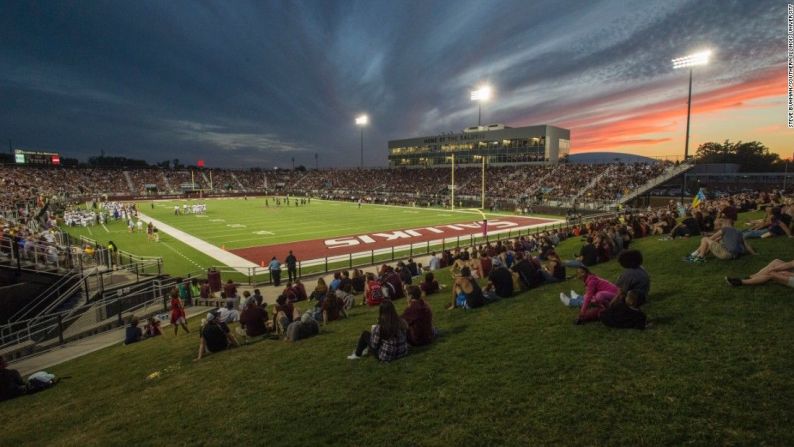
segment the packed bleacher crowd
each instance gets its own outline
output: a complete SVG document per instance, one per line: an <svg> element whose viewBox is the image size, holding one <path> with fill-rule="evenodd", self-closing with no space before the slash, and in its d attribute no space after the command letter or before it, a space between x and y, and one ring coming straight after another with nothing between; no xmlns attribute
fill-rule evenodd
<svg viewBox="0 0 794 447"><path fill-rule="evenodd" d="M306 195L336 199L362 200L384 203L412 203L442 205L448 202L452 170L443 168L413 169L405 168L383 169L271 170L236 170L213 169L190 170L186 169L168 170L150 168L140 169L52 168L5 166L0 168L0 177L6 194L0 200L0 206L11 206L30 195L31 190L47 197L57 196L77 201L95 197L155 196L197 190L213 194L221 194L231 192ZM578 197L589 200L614 201L628 191L661 174L670 164L563 164L556 165L490 166L486 169L486 196L493 201L532 199L562 200ZM481 194L481 169L474 167L458 167L455 174L456 195L475 197Z"/></svg>

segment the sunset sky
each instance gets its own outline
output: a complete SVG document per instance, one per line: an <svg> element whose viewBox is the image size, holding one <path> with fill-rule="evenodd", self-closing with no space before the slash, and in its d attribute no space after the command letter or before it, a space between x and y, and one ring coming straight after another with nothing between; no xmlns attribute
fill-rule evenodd
<svg viewBox="0 0 794 447"><path fill-rule="evenodd" d="M0 137L18 147L54 151L83 159L101 152L155 161L177 158L189 164L202 157L210 167L289 166L292 159L311 167L318 152L321 166L354 166L358 162L359 134L353 120L362 111L371 117L365 135L366 165L386 165L387 140L459 131L477 121L477 105L469 101L469 91L485 82L493 87L496 96L483 107L483 120L514 126L549 124L572 129L572 152L617 151L652 156L682 156L686 121L687 71L672 69L671 59L708 47L714 52L711 63L694 71L691 153L704 141L759 140L785 157L794 153L794 129L786 128L786 1L772 1L466 1L194 1L6 2L0 15L0 54L4 67L0 74Z"/></svg>

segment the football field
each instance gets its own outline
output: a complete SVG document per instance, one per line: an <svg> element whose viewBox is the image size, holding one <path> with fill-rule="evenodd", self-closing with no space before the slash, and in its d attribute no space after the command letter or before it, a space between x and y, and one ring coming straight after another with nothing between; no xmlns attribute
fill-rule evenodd
<svg viewBox="0 0 794 447"><path fill-rule="evenodd" d="M148 241L144 233L129 233L124 222L111 222L104 226L69 229L72 233L86 236L102 244L111 239L122 249L135 254L164 257L166 272L178 274L200 270L212 265L227 265L231 267L259 265L275 256L282 261L291 249L301 261L348 256L354 253L383 253L394 248L413 251L410 247L435 248L459 239L463 242L480 240L484 230L481 214L474 210L451 210L380 205L318 200L296 206L294 198L277 206L273 197L196 200L141 201L136 204L145 221L152 220L164 224L159 243ZM518 216L497 213L487 215L487 233L519 231L559 223L554 217ZM202 214L182 213L183 205L205 203L208 209ZM232 254L239 261L220 260L217 254L221 250ZM210 245L196 245L195 238ZM175 214L175 207L179 207L180 215ZM180 232L193 238L181 237Z"/></svg>

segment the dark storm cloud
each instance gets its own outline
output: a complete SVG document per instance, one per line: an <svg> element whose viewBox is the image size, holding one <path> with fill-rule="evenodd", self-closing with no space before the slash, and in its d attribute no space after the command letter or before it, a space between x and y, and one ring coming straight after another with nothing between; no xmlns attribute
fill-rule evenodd
<svg viewBox="0 0 794 447"><path fill-rule="evenodd" d="M486 120L518 125L540 120L563 120L592 113L624 91L637 92L620 100L627 105L670 96L670 58L705 45L719 47L720 68L709 77L715 86L734 82L779 62L783 54L775 45L781 2L625 2L525 2L440 1L358 2L326 1L242 2L151 1L147 2L6 2L0 15L0 55L5 67L0 74L2 134L20 146L59 150L82 159L101 150L149 160L205 158L213 166L288 165L291 157L310 166L317 151L324 165L351 166L358 160L358 131L351 121L360 111L370 113L372 123L366 130L367 164L385 164L386 140L456 130L472 124L477 112L468 99L468 90L485 80L497 88L498 100L486 107Z"/></svg>

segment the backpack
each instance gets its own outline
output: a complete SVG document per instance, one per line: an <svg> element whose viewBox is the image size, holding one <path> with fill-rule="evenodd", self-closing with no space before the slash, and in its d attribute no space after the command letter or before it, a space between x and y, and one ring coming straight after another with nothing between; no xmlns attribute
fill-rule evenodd
<svg viewBox="0 0 794 447"><path fill-rule="evenodd" d="M32 394L48 389L55 385L58 381L55 375L43 371L39 371L31 375L28 380L27 389L27 394Z"/></svg>
<svg viewBox="0 0 794 447"><path fill-rule="evenodd" d="M370 294L367 298L367 303L370 305L377 305L381 303L381 302L388 297L384 293L384 289L389 290L385 287L380 285L378 281L369 281Z"/></svg>

